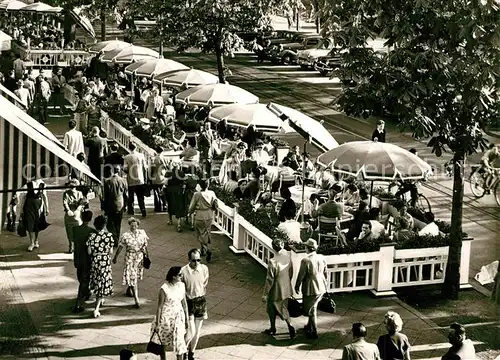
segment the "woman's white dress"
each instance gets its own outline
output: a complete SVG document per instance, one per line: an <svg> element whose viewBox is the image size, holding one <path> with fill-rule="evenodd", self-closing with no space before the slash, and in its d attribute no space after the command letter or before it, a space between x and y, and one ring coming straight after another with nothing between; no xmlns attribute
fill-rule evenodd
<svg viewBox="0 0 500 360"><path fill-rule="evenodd" d="M155 329L155 319L152 324L151 331L152 341L156 343L160 342L164 346L166 351L172 351L178 355L187 353L187 347L185 339L186 331L185 326L186 322L184 310L182 306L182 301L185 296L185 285L181 281L173 285L168 283L163 284L161 288L165 295L165 300L163 306L159 323L157 329ZM154 335L155 330L158 330L158 336Z"/></svg>

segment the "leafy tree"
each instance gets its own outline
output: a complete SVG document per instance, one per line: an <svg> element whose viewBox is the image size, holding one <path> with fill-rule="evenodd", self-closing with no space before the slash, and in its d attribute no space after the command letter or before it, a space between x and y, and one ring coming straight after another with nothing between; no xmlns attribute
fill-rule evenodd
<svg viewBox="0 0 500 360"><path fill-rule="evenodd" d="M247 31L254 31L269 25L268 14L278 0L265 1L257 0L147 0L141 8L142 15L148 16L150 20L155 19L156 23L153 33L156 39L161 39L164 43L176 47L180 52L189 48L198 48L207 53L215 53L217 59L218 73L220 82L225 82L225 73L224 56L231 55L244 44L236 33Z"/></svg>
<svg viewBox="0 0 500 360"><path fill-rule="evenodd" d="M92 21L96 19L99 19L101 26L101 41L106 41L106 21L111 15L115 15L118 2L118 0L52 0L51 5L63 7L65 10L65 38L67 42L72 37L68 34L74 31L74 22L69 15L69 11L76 7L83 7L85 15Z"/></svg>
<svg viewBox="0 0 500 360"><path fill-rule="evenodd" d="M459 283L464 182L464 165L466 157L485 147L486 143L481 130L494 120L500 118L499 84L500 54L499 50L500 38L500 14L498 0L424 0L387 2L383 0L348 0L340 2L330 2L321 10L325 33L334 37L336 41L344 50L342 67L337 75L343 83L343 92L334 102L348 114L365 117L381 115L395 119L404 129L410 129L416 138L430 138L428 145L438 157L447 151L452 152L453 184L451 242L442 294L455 300L458 296ZM367 39L379 37L384 39L391 50L385 54L379 54L367 47Z"/></svg>

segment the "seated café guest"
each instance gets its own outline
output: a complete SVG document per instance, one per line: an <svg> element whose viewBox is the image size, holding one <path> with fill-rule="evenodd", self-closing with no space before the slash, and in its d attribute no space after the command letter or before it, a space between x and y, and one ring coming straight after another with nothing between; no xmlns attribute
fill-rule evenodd
<svg viewBox="0 0 500 360"><path fill-rule="evenodd" d="M366 189L360 189L359 192L361 201L366 202L367 205L371 208L379 208L381 207L381 203L379 199L373 196L370 196L367 191Z"/></svg>
<svg viewBox="0 0 500 360"><path fill-rule="evenodd" d="M282 204L278 215L280 222L282 222L286 220L286 214L293 213L293 217L295 217L297 210L295 202L291 199L291 193L289 189L290 188L284 187L280 190L280 195L284 200L283 204Z"/></svg>
<svg viewBox="0 0 500 360"><path fill-rule="evenodd" d="M294 242L300 243L302 242L300 234L301 234L301 224L295 220L295 211L287 211L283 214L286 220L278 225L278 230L280 230L287 235L290 240Z"/></svg>
<svg viewBox="0 0 500 360"><path fill-rule="evenodd" d="M322 189L328 189L332 187L336 182L335 176L330 172L326 170L321 168L320 164L316 164L316 171L314 175L315 185L321 188Z"/></svg>
<svg viewBox="0 0 500 360"><path fill-rule="evenodd" d="M367 208L367 204L364 202L360 202L358 205L358 209L354 212L353 217L354 215L347 237L349 239L354 239L360 232L362 228L363 223L370 220L370 215Z"/></svg>
<svg viewBox="0 0 500 360"><path fill-rule="evenodd" d="M399 217L398 215L395 219L395 225L396 229L400 229L401 227L401 221L402 219L406 219L408 223L408 229L413 229L414 227L414 220L412 216L407 212L408 208L409 207L405 204L404 203L399 212Z"/></svg>
<svg viewBox="0 0 500 360"><path fill-rule="evenodd" d="M434 236L438 236L440 232L440 231L437 225L434 221L435 221L434 215L432 212L429 212L425 213L425 222L428 224L418 232L419 237L420 236L429 235Z"/></svg>
<svg viewBox="0 0 500 360"><path fill-rule="evenodd" d="M246 149L244 155L244 156L240 164L241 172L241 176L243 177L248 175L248 174L252 173L253 170L257 168L257 163L253 160L251 158L251 153L249 149Z"/></svg>
<svg viewBox="0 0 500 360"><path fill-rule="evenodd" d="M343 213L343 204L336 201L337 193L335 190L331 189L328 194L329 200L323 204L319 206L319 199L315 199L314 205L314 209L312 211L311 216L315 218L322 216L329 218L333 218L340 219Z"/></svg>
<svg viewBox="0 0 500 360"><path fill-rule="evenodd" d="M238 188L237 173L236 171L231 171L228 173L229 179L223 186L223 189L226 191L230 192L234 192L235 189Z"/></svg>
<svg viewBox="0 0 500 360"><path fill-rule="evenodd" d="M174 127L174 131L171 134L171 140L176 146L178 148L182 145L186 138L186 134L180 127L178 123L175 123Z"/></svg>
<svg viewBox="0 0 500 360"><path fill-rule="evenodd" d="M260 190L260 185L261 171L259 168L256 168L252 169L253 178L247 185L243 193L244 197L253 200L255 200Z"/></svg>
<svg viewBox="0 0 500 360"><path fill-rule="evenodd" d="M354 183L350 183L352 184L347 185L346 190L344 193L344 201L345 205L350 206L352 207L357 205L360 201L359 189L357 187Z"/></svg>
<svg viewBox="0 0 500 360"><path fill-rule="evenodd" d="M385 228L383 224L379 221L380 217L380 210L377 208L373 208L369 210L369 216L370 222L372 226L372 232L375 239L377 239L381 237L381 236L385 234Z"/></svg>
<svg viewBox="0 0 500 360"><path fill-rule="evenodd" d="M394 240L398 241L398 242L407 240L415 233L411 230L410 223L407 218L403 217L399 219L399 221L396 233L394 235Z"/></svg>
<svg viewBox="0 0 500 360"><path fill-rule="evenodd" d="M302 162L299 146L294 146L294 147L290 149L288 153L283 160L282 163L291 168L295 171L300 170L300 166Z"/></svg>
<svg viewBox="0 0 500 360"><path fill-rule="evenodd" d="M314 174L315 174L314 170L315 170L313 162L310 159L310 155L308 154L306 154L305 159L305 173L306 179L314 181ZM302 161L300 169L301 170L302 170L304 165ZM311 183L311 181L308 182Z"/></svg>
<svg viewBox="0 0 500 360"><path fill-rule="evenodd" d="M240 166L242 159L241 153L246 147L245 143L241 142L239 144L233 143L230 147L226 152L220 169L219 176L219 183L222 184L226 183L227 179L227 174L231 171L235 171L239 174L241 174L241 170Z"/></svg>
<svg viewBox="0 0 500 360"><path fill-rule="evenodd" d="M244 197L244 191L248 183L248 180L245 178L238 180L238 187L233 190L233 194L237 200L242 200Z"/></svg>
<svg viewBox="0 0 500 360"><path fill-rule="evenodd" d="M271 159L268 153L264 150L263 146L264 144L261 140L257 140L255 144L255 149L252 154L251 156L252 160L256 162L258 167L259 166L267 166L269 163Z"/></svg>
<svg viewBox="0 0 500 360"><path fill-rule="evenodd" d="M356 241L364 241L368 242L374 240L374 236L372 232L372 229L371 224L369 221L365 221L362 225L361 231L358 236L353 240Z"/></svg>
<svg viewBox="0 0 500 360"><path fill-rule="evenodd" d="M183 142L184 149L183 151L180 155L180 159L181 159L184 167L184 163L188 166L194 165L198 165L200 160L200 154L198 150L194 147L194 144L195 140L191 138L188 139Z"/></svg>
<svg viewBox="0 0 500 360"><path fill-rule="evenodd" d="M269 156L273 158L275 155L275 148L271 141L271 137L267 135L264 141L263 148L269 155Z"/></svg>

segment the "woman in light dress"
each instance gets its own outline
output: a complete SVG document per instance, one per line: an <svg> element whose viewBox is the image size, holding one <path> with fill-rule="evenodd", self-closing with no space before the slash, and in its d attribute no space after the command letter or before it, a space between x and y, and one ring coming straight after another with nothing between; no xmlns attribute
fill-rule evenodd
<svg viewBox="0 0 500 360"><path fill-rule="evenodd" d="M166 351L173 351L176 355L177 360L184 360L184 355L188 352L186 339L189 322L188 319L188 311L185 293L185 286L182 280L181 267L175 266L169 269L166 277L166 281L161 287L159 294L156 314L151 327L151 341L165 346ZM160 355L161 360L166 360L166 352Z"/></svg>
<svg viewBox="0 0 500 360"><path fill-rule="evenodd" d="M267 311L270 322L270 328L263 331L270 335L276 334L276 316L278 316L287 323L289 334L292 340L295 336L295 329L292 325L290 316L288 310L288 300L292 295L292 290L291 281L293 273L293 268L289 252L283 249L284 244L282 240L277 239L272 241L272 246L276 253L274 257L268 261L268 265L266 281L262 298L263 302L267 302Z"/></svg>
<svg viewBox="0 0 500 360"><path fill-rule="evenodd" d="M143 274L143 261L144 257L147 253L147 247L149 238L143 229L139 229L140 221L132 216L128 221L130 230L122 235L115 255L113 261L116 264L118 257L123 248L126 251L125 258L122 284L128 286L126 295L134 297L136 309L140 307L138 291L138 280L142 280Z"/></svg>

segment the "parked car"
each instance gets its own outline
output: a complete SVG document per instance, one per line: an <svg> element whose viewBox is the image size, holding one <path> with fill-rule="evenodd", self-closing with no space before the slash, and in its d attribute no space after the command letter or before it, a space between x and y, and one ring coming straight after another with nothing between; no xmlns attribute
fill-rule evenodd
<svg viewBox="0 0 500 360"><path fill-rule="evenodd" d="M339 69L341 65L342 53L346 51L339 48L335 47L329 51L329 52L326 56L322 56L318 58L314 65L314 69L318 71L321 76L328 76L334 71Z"/></svg>
<svg viewBox="0 0 500 360"><path fill-rule="evenodd" d="M298 34L291 40L293 41L288 43L276 45L271 51L271 61L276 64L282 64L287 65L297 63L297 57L298 51L306 49L311 49L316 47L325 40L320 36L316 34Z"/></svg>
<svg viewBox="0 0 500 360"><path fill-rule="evenodd" d="M277 30L268 35L263 37L260 44L263 48L264 53L266 59L271 59L271 55L274 50L280 48L280 45L290 43L301 36L310 35L311 33L302 32L298 32L293 30Z"/></svg>
<svg viewBox="0 0 500 360"><path fill-rule="evenodd" d="M297 56L298 60L298 64L299 64L301 68L306 69L310 69L308 68L314 69L315 64L319 58L327 56L334 45L333 41L328 40L324 39L326 40L322 42L315 48L313 49L299 50Z"/></svg>

